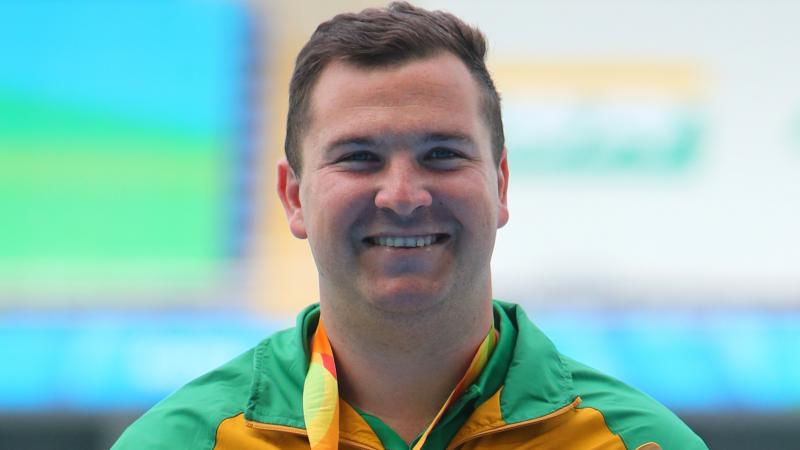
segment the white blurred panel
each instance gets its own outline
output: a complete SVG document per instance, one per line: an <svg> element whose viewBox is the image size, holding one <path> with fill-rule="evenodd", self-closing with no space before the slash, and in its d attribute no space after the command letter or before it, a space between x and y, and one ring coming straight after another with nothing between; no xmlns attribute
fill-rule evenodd
<svg viewBox="0 0 800 450"><path fill-rule="evenodd" d="M482 28L490 40L490 67L503 97L507 144L511 155L510 224L499 233L494 261L495 296L527 303L546 298L559 303L587 301L710 304L800 305L800 60L798 56L800 2L712 1L623 1L473 2L424 2L427 7L449 10ZM689 141L680 141L687 128L692 132Z"/></svg>

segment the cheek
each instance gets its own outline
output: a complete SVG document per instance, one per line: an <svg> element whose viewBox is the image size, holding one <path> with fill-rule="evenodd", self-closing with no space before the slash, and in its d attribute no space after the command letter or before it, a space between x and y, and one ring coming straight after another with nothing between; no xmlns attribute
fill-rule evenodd
<svg viewBox="0 0 800 450"><path fill-rule="evenodd" d="M358 188L358 185L336 177L321 178L315 183L307 187L304 197L305 201L304 206L305 220L312 234L328 234L351 223L358 212L368 198L367 194Z"/></svg>
<svg viewBox="0 0 800 450"><path fill-rule="evenodd" d="M499 203L499 199L496 189L496 181L490 180L488 176L477 171L471 176L451 180L444 185L443 193L448 200L441 199L444 202L448 202L455 213L460 216L462 221L469 222L469 226L482 229L487 228L496 229L497 214Z"/></svg>

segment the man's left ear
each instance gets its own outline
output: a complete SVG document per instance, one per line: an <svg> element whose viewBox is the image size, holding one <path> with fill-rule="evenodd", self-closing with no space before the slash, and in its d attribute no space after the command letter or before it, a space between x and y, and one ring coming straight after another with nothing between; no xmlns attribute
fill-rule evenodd
<svg viewBox="0 0 800 450"><path fill-rule="evenodd" d="M507 157L507 149L504 147L502 151L501 159L497 168L497 177L499 202L498 209L499 207L497 229L502 227L509 221L509 213L507 199L509 173Z"/></svg>

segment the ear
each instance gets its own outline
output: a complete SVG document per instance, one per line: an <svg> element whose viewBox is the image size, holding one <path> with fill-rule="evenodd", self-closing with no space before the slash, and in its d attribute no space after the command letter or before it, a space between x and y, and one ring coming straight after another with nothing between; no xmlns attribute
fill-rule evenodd
<svg viewBox="0 0 800 450"><path fill-rule="evenodd" d="M279 161L277 165L277 192L282 204L289 223L289 227L292 234L299 239L303 239L307 238L300 198L300 180L285 158Z"/></svg>
<svg viewBox="0 0 800 450"><path fill-rule="evenodd" d="M498 219L497 228L501 228L509 221L509 215L507 194L509 179L509 173L507 157L507 150L504 146L497 170L497 175L499 203Z"/></svg>

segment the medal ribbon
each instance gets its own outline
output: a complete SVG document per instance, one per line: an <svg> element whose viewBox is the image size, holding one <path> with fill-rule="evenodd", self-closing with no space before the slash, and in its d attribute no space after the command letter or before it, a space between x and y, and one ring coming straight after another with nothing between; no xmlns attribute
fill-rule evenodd
<svg viewBox="0 0 800 450"><path fill-rule="evenodd" d="M339 407L338 384L332 349L321 319L320 319L310 345L311 357L309 367L304 383L303 394L303 408L306 427L311 449L316 450L338 450L339 422Z"/></svg>
<svg viewBox="0 0 800 450"><path fill-rule="evenodd" d="M309 442L312 450L338 450L339 430L339 405L338 384L332 349L321 319L311 341L311 358L304 384L303 397L303 410ZM427 427L412 450L420 450L423 446L432 430L439 421L449 406L459 398L465 389L472 384L486 365L499 337L497 330L493 326L480 345L467 370L431 423Z"/></svg>

